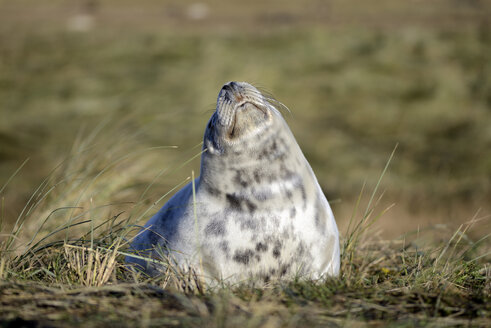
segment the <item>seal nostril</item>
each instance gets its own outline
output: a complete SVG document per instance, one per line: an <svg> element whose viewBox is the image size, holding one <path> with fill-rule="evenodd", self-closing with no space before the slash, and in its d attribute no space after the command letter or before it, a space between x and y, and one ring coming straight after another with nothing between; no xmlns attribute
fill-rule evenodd
<svg viewBox="0 0 491 328"><path fill-rule="evenodd" d="M222 90L233 91L237 89L238 88L238 84L236 82L232 81L233 82L230 82L226 84L222 87Z"/></svg>
<svg viewBox="0 0 491 328"><path fill-rule="evenodd" d="M223 86L220 93L221 97L224 97L226 100L230 101L234 98L233 95L236 95L238 92L239 85L235 82L229 82Z"/></svg>

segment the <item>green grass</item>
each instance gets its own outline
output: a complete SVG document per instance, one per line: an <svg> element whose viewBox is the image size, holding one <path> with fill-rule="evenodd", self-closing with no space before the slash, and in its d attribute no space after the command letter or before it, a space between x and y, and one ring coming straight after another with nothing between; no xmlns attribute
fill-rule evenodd
<svg viewBox="0 0 491 328"><path fill-rule="evenodd" d="M214 12L202 21L186 19L187 2L142 0L138 6L129 1L105 1L95 10L96 25L89 32L73 32L66 24L82 7L63 1L19 0L0 4L0 326L176 326L195 327L396 326L490 326L489 201L491 194L491 36L489 3L482 1L451 2L439 0L423 6L401 1L330 1L327 7L316 1L278 1L237 4L210 2ZM171 267L168 273L154 280L133 274L122 266L128 239L179 187L199 171L200 141L221 84L230 80L248 81L269 91L292 111L286 118L332 205L343 237L341 277L324 281L276 282L262 288L244 285L210 288L201 284L198 277ZM397 151L379 183L388 156L397 143Z"/></svg>
<svg viewBox="0 0 491 328"><path fill-rule="evenodd" d="M467 235L473 224L478 230L483 218L476 217L452 234L442 233L442 241L426 241L422 230L419 237L389 241L378 238L370 226L386 211L378 205L378 183L368 195L371 200L364 205L360 194L348 231L343 231L341 277L318 281L297 280L277 282L261 287L250 285L226 285L212 288L202 284L198 275L170 266L165 274L155 279L136 274L124 267L124 255L130 239L137 229L134 224L142 224L159 204L147 203L143 194L138 202L109 204L120 191L120 177L124 171L134 171L138 165L130 160L135 153L123 154L124 150L106 140L92 147L82 142L77 143L70 157L54 170L34 193L11 232L4 228L3 240L0 244L0 323L4 326L14 325L63 326L144 326L223 327L348 326L381 325L401 327L418 326L483 326L491 323L490 292L489 243L487 236L475 242ZM73 204L68 207L58 207L60 203ZM102 156L109 148L113 152Z"/></svg>
<svg viewBox="0 0 491 328"><path fill-rule="evenodd" d="M403 240L389 242L375 239L361 233L363 226L354 232L356 236L344 241L341 277L324 281L305 281L277 282L262 288L247 286L226 286L210 289L200 284L199 279L173 270L155 280L136 275L123 267L122 227L110 219L91 240L88 233L83 238L39 244L13 257L8 250L2 249L0 296L1 306L0 321L4 325L24 323L45 326L128 326L141 325L147 326L224 327L245 326L249 327L322 326L384 325L401 327L418 326L484 326L490 324L490 275L489 264L485 265L480 261L478 244L466 239L465 229L459 230L446 243L429 245L421 248L413 244L405 245Z"/></svg>
<svg viewBox="0 0 491 328"><path fill-rule="evenodd" d="M470 9L447 7L436 1L433 7L426 8L434 15L434 25L418 23L427 13L414 12L414 23L404 21L390 28L376 25L367 17L361 17L358 24L308 23L308 15L312 15L315 7L297 8L288 6L283 10L300 15L298 24L272 26L258 32L253 18L266 8L257 4L244 11L244 20L225 30L207 20L194 27L192 22L182 21L180 25L164 19L161 27L149 27L122 14L133 9L130 4L102 7L98 25L89 33L76 33L66 28L66 22L75 12L61 6L35 10L20 4L10 12L6 3L0 30L0 108L3 114L0 123L0 176L3 182L27 157L32 158L16 181L15 189L7 193L9 215L15 215L27 201L30 190L65 156L77 134L106 119L118 121L122 117L126 118L125 133L140 136L135 147L146 148L173 144L185 151L199 143L221 85L230 80L248 81L266 89L291 109L292 113L287 119L329 199L342 199L341 208L349 210L365 179L372 184L389 151L399 142L398 155L384 181L388 201L394 201L411 210L427 211L451 208L439 217L459 221L459 216L482 207L489 209L491 162L490 152L491 96L490 71L491 31L485 18L490 6ZM399 3L400 9L394 5L380 5L376 20L393 24L398 11L412 13L415 8ZM183 151L168 152L148 169L156 171L170 162L182 159ZM366 5L343 6L339 4L329 9L358 17ZM160 181L165 191L182 180L187 173L180 172ZM141 10L148 15L148 24L157 24L158 18L150 15L156 3L148 0ZM443 22L460 13L462 25L457 29ZM21 20L19 12L32 17L30 21ZM190 164L198 173L198 160ZM125 16L128 27L120 25ZM54 21L49 15L61 18Z"/></svg>

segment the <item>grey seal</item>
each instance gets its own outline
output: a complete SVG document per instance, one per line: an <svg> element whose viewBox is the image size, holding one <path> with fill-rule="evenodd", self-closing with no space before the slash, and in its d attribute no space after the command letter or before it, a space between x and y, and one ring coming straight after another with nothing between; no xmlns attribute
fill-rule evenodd
<svg viewBox="0 0 491 328"><path fill-rule="evenodd" d="M219 92L216 109L209 121L204 134L203 151L201 158L200 176L177 192L145 225L131 243L131 252L139 257L127 256L125 261L152 276L159 275L166 266L150 259L171 257L176 265L198 271L209 282L219 280L233 283L251 279L267 282L273 279L286 279L298 276L314 279L338 275L340 265L339 234L333 214L313 172L288 126L278 109L280 103L264 95L250 84L243 82L228 82Z"/></svg>

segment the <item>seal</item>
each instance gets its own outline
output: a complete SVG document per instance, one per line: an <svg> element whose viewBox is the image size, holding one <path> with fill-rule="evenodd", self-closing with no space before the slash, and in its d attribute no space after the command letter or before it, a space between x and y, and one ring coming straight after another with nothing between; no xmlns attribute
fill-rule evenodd
<svg viewBox="0 0 491 328"><path fill-rule="evenodd" d="M211 117L205 130L199 177L176 193L146 224L131 244L131 250L137 257L128 255L126 261L154 277L165 270L165 265L153 260L170 255L178 266L195 269L202 274L207 282L218 280L233 283L251 279L267 282L273 279L286 279L294 277L307 277L313 279L338 275L340 265L339 234L333 214L313 172L288 126L277 108L281 103L265 96L250 84L243 82L229 82L223 86L218 95L216 110Z"/></svg>

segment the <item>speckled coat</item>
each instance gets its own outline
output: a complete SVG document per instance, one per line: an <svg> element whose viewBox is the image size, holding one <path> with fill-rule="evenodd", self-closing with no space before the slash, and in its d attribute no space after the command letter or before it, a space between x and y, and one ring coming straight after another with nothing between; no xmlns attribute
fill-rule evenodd
<svg viewBox="0 0 491 328"><path fill-rule="evenodd" d="M230 82L221 89L217 103L217 109L211 118L205 132L200 177L195 180L195 202L193 202L193 184L189 183L169 200L158 213L147 222L144 228L132 242L132 250L146 257L158 258L161 253L170 254L177 264L185 267L190 266L202 272L208 282L222 280L236 282L252 278L267 282L272 279L302 276L316 279L327 275L338 276L340 263L338 230L330 207L309 164L286 123L277 109L278 102L264 96L255 88L247 83ZM135 264L151 275L156 275L163 269L161 265L128 256L126 262Z"/></svg>

